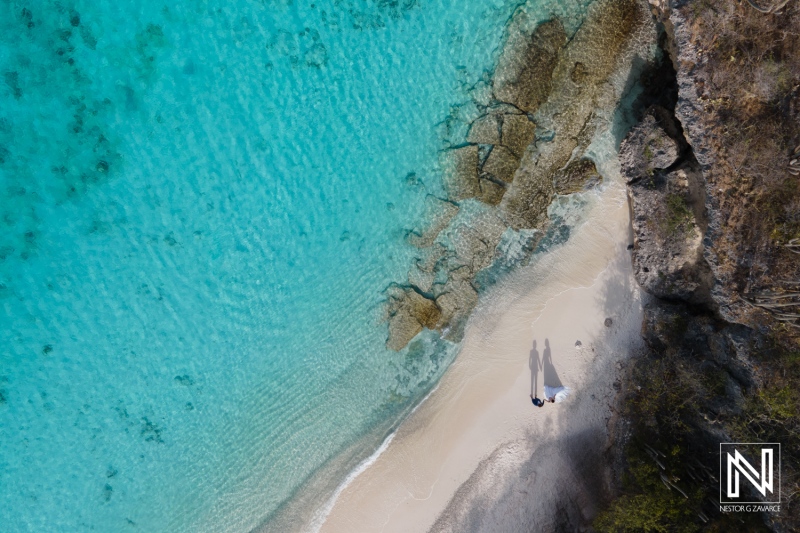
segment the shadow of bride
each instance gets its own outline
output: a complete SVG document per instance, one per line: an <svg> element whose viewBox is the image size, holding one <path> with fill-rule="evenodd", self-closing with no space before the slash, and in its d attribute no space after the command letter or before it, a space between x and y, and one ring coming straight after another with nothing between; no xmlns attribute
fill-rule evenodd
<svg viewBox="0 0 800 533"><path fill-rule="evenodd" d="M549 339L545 339L545 347L543 351L542 365L543 371L543 377L544 385L551 387L562 387L563 385L553 364L552 353L549 343Z"/></svg>

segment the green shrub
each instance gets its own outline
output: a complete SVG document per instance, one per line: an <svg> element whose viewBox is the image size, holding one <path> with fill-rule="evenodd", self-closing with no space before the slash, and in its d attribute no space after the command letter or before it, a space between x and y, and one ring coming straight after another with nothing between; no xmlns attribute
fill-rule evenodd
<svg viewBox="0 0 800 533"><path fill-rule="evenodd" d="M680 232L688 232L694 217L692 212L682 195L672 193L667 195L667 216L664 222L664 230L667 236L675 236Z"/></svg>
<svg viewBox="0 0 800 533"><path fill-rule="evenodd" d="M691 533L701 530L696 521L696 514L685 504L686 500L681 496L670 493L664 486L663 490L656 490L642 494L626 495L616 500L609 509L598 516L593 525L599 533L640 533Z"/></svg>

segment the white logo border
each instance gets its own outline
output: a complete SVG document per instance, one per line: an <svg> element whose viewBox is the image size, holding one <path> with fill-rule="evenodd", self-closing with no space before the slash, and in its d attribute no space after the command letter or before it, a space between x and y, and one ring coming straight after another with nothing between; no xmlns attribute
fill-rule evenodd
<svg viewBox="0 0 800 533"><path fill-rule="evenodd" d="M754 443L750 442L745 443L741 442L733 443L729 442L719 444L719 454L720 468L719 477L720 499L720 505L781 505L781 462L782 458L781 453L781 443L765 442ZM778 501L774 502L760 501L753 502L729 501L723 501L722 495L723 493L723 456L722 445L729 445L733 446L740 445L752 445L756 446L777 445L778 449L778 488L777 492L778 496Z"/></svg>

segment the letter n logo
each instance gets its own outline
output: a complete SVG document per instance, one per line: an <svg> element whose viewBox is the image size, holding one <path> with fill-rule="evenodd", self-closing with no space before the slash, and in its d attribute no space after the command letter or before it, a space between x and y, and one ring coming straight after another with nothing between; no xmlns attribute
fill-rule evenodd
<svg viewBox="0 0 800 533"><path fill-rule="evenodd" d="M743 504L780 503L780 443L720 443L720 503ZM759 498L759 493L763 501L751 501Z"/></svg>

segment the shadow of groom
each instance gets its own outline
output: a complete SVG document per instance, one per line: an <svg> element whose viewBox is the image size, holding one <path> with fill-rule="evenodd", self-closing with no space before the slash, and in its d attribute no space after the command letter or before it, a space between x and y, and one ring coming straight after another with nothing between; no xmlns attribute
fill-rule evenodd
<svg viewBox="0 0 800 533"><path fill-rule="evenodd" d="M542 364L540 355L537 349L537 341L533 339L533 346L529 356L529 367L531 371L531 395L538 396L537 392L538 386L538 378L539 370L541 370Z"/></svg>

